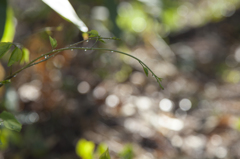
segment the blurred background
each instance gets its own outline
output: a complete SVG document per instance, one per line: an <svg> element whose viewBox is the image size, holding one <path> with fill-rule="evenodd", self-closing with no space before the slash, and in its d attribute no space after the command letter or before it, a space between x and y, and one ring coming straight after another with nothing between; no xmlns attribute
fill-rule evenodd
<svg viewBox="0 0 240 159"><path fill-rule="evenodd" d="M159 77L163 78L162 84L165 89L161 89L153 77L147 77L138 62L128 57L113 53L101 51L91 51L67 50L47 61L25 70L12 79L12 83L0 88L1 98L0 109L12 112L23 125L22 131L18 133L2 129L1 138L2 142L0 154L0 159L30 159L34 158L57 159L81 158L76 153L76 145L80 139L91 141L97 146L102 143L108 147L112 158L139 159L187 159L240 158L240 117L240 64L240 0L99 0L69 0L78 15L90 30L95 29L104 37L118 37L123 41L113 41L107 40L105 44L97 44L96 47L113 49L126 52L137 57L147 64ZM41 1L23 0L19 1L9 0L8 5L13 9L15 33L11 32L13 41L26 47L30 52L31 60L51 50L48 34L57 39L59 48L67 46L83 39L82 34L75 25L67 21ZM2 58L0 68L0 79L9 74L7 59ZM91 47L95 41L88 41L79 46ZM21 65L15 65L12 69L17 70ZM120 155L125 152L131 153L131 155Z"/></svg>

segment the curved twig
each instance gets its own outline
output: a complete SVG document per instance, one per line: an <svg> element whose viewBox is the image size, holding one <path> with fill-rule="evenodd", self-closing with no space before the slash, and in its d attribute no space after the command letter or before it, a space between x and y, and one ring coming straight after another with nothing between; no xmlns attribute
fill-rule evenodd
<svg viewBox="0 0 240 159"><path fill-rule="evenodd" d="M43 62L51 58L56 55L65 50L74 50L72 49L81 50L92 50L107 51L122 54L130 57L136 60L143 66L149 70L152 74L154 78L156 78L157 81L162 89L164 89L161 84L161 78L158 77L145 63L136 57L127 53L121 51L110 49L105 48L101 48L77 47L73 47L79 44L87 41L88 40L84 40L73 44L68 47L58 49L54 50L53 50L42 55L33 60L29 63L20 69L16 71L10 75L6 77L3 81L0 81L0 88L4 83L4 81L9 80L16 76L19 73L26 69L35 65ZM112 38L102 38L101 36L101 39L114 39ZM92 38L90 39L95 39L96 41L96 38ZM43 58L45 58L46 59L41 60ZM48 57L46 58L44 57ZM38 61L39 59L40 61Z"/></svg>

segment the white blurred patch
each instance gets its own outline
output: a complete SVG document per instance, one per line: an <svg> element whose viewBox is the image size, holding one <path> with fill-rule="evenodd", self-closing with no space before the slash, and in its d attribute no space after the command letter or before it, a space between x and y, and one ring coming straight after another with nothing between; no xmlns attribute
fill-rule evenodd
<svg viewBox="0 0 240 159"><path fill-rule="evenodd" d="M129 103L124 105L121 107L121 113L126 116L130 116L136 113L135 106L133 104Z"/></svg>
<svg viewBox="0 0 240 159"><path fill-rule="evenodd" d="M181 147L183 144L183 140L180 136L176 135L174 136L173 136L171 140L171 144L176 147Z"/></svg>
<svg viewBox="0 0 240 159"><path fill-rule="evenodd" d="M130 119L126 119L124 123L124 127L129 130L129 131L133 133L137 133L143 137L149 137L153 136L155 132L140 121L132 118L128 118Z"/></svg>
<svg viewBox="0 0 240 159"><path fill-rule="evenodd" d="M134 133L138 132L138 125L139 125L137 121L134 119L133 119L129 118L131 119L126 119L124 122L124 127L127 129L132 132L136 132Z"/></svg>
<svg viewBox="0 0 240 159"><path fill-rule="evenodd" d="M33 112L28 115L29 119L30 122L33 123L38 121L39 119L39 115L35 112Z"/></svg>
<svg viewBox="0 0 240 159"><path fill-rule="evenodd" d="M90 86L88 82L84 81L80 82L82 83L79 83L77 88L79 93L84 94L88 93L90 89Z"/></svg>
<svg viewBox="0 0 240 159"><path fill-rule="evenodd" d="M20 114L15 117L19 120L20 123L25 124L31 124L37 122L39 120L39 116L38 113L34 112L30 112L32 113L24 114Z"/></svg>
<svg viewBox="0 0 240 159"><path fill-rule="evenodd" d="M162 111L169 112L172 110L173 106L173 105L172 101L166 98L165 98L161 100L159 104L159 107Z"/></svg>
<svg viewBox="0 0 240 159"><path fill-rule="evenodd" d="M109 95L106 99L105 103L106 103L107 106L112 107L116 107L119 103L120 102L119 98L115 95Z"/></svg>
<svg viewBox="0 0 240 159"><path fill-rule="evenodd" d="M139 110L144 110L142 111L149 109L151 107L152 103L151 99L147 97L138 97L140 98L136 98L135 103Z"/></svg>
<svg viewBox="0 0 240 159"><path fill-rule="evenodd" d="M19 95L21 100L25 102L31 101L35 101L40 97L41 93L40 91L41 87L41 82L37 80L35 80L29 83L26 83L19 87L21 88L18 89L18 93Z"/></svg>
<svg viewBox="0 0 240 159"><path fill-rule="evenodd" d="M225 158L226 157L228 152L226 148L224 147L219 147L215 149L215 156L217 156L219 158Z"/></svg>
<svg viewBox="0 0 240 159"><path fill-rule="evenodd" d="M107 19L108 19L109 15L109 11L106 7L102 6L97 6L93 8L92 11L92 18L95 19L103 21Z"/></svg>
<svg viewBox="0 0 240 159"><path fill-rule="evenodd" d="M131 82L136 85L143 85L145 82L145 77L142 73L138 72L135 72L131 75L130 80Z"/></svg>
<svg viewBox="0 0 240 159"><path fill-rule="evenodd" d="M194 149L203 149L201 148L205 147L206 141L203 137L191 135L187 137L186 137L184 141L186 145L187 146Z"/></svg>
<svg viewBox="0 0 240 159"><path fill-rule="evenodd" d="M18 110L19 106L19 98L17 93L15 89L11 88L9 88L8 90L7 88L6 95L6 100L5 104L7 109L10 110L14 111Z"/></svg>
<svg viewBox="0 0 240 159"><path fill-rule="evenodd" d="M100 86L96 87L93 91L93 96L97 99L101 99L105 98L106 94L106 89L104 87Z"/></svg>
<svg viewBox="0 0 240 159"><path fill-rule="evenodd" d="M160 116L158 120L159 127L160 126L165 127L165 128L176 131L180 131L184 126L184 124L181 120L173 118L171 118L167 116L163 115L164 116Z"/></svg>
<svg viewBox="0 0 240 159"><path fill-rule="evenodd" d="M41 0L49 6L59 14L70 21L71 22L75 24L82 32L87 32L88 30L87 26L85 25L83 21L79 18L74 9L68 0Z"/></svg>
<svg viewBox="0 0 240 159"><path fill-rule="evenodd" d="M211 144L215 146L218 146L222 144L222 137L218 135L217 136L216 134L212 136L210 140Z"/></svg>
<svg viewBox="0 0 240 159"><path fill-rule="evenodd" d="M154 159L154 156L150 153L146 153L142 154L137 154L139 155L138 158L141 159Z"/></svg>
<svg viewBox="0 0 240 159"><path fill-rule="evenodd" d="M158 63L153 69L153 72L156 72L156 75L163 78L167 76L172 76L176 74L177 73L177 69L172 63L166 62L160 62L162 63Z"/></svg>
<svg viewBox="0 0 240 159"><path fill-rule="evenodd" d="M190 100L186 98L182 99L179 103L180 110L181 109L184 111L189 111L187 110L191 109L192 104Z"/></svg>

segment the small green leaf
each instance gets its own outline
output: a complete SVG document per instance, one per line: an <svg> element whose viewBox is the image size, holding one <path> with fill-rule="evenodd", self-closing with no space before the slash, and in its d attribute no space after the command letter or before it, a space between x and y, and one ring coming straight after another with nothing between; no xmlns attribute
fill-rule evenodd
<svg viewBox="0 0 240 159"><path fill-rule="evenodd" d="M2 142L0 138L0 145L2 145Z"/></svg>
<svg viewBox="0 0 240 159"><path fill-rule="evenodd" d="M0 114L0 117L3 121L4 126L9 129L12 130L14 130L20 132L22 127L22 126L14 116L14 115L8 112L4 111Z"/></svg>
<svg viewBox="0 0 240 159"><path fill-rule="evenodd" d="M100 156L100 158L98 159L111 159L111 157L110 157L108 149Z"/></svg>
<svg viewBox="0 0 240 159"><path fill-rule="evenodd" d="M123 159L132 159L134 156L133 149L131 145L126 145L123 150L119 153L120 158Z"/></svg>
<svg viewBox="0 0 240 159"><path fill-rule="evenodd" d="M57 43L56 39L51 37L50 35L49 38L52 48L53 49L57 47Z"/></svg>
<svg viewBox="0 0 240 159"><path fill-rule="evenodd" d="M94 30L92 30L86 33L90 34L89 38L90 37L99 37L98 31Z"/></svg>
<svg viewBox="0 0 240 159"><path fill-rule="evenodd" d="M8 62L8 66L10 66L14 64L14 63L19 61L21 59L22 55L22 51L17 47L16 46L12 53L10 57Z"/></svg>
<svg viewBox="0 0 240 159"><path fill-rule="evenodd" d="M111 39L116 40L122 40L119 38L114 37Z"/></svg>
<svg viewBox="0 0 240 159"><path fill-rule="evenodd" d="M9 79L7 80L1 81L1 84L4 84L11 83L11 80Z"/></svg>
<svg viewBox="0 0 240 159"><path fill-rule="evenodd" d="M99 156L105 152L107 148L108 147L104 144L103 143L99 144L97 148L97 153L98 151Z"/></svg>
<svg viewBox="0 0 240 159"><path fill-rule="evenodd" d="M97 40L101 41L99 42L106 43L104 40L100 39Z"/></svg>
<svg viewBox="0 0 240 159"><path fill-rule="evenodd" d="M12 45L12 43L6 42L0 42L0 58L9 50Z"/></svg>
<svg viewBox="0 0 240 159"><path fill-rule="evenodd" d="M148 69L145 67L143 67L144 71L146 75L147 77L148 75Z"/></svg>
<svg viewBox="0 0 240 159"><path fill-rule="evenodd" d="M164 89L160 82L162 81L162 78L160 78L155 76L156 79L160 87L164 90Z"/></svg>
<svg viewBox="0 0 240 159"><path fill-rule="evenodd" d="M92 159L93 157L93 153L95 145L94 143L90 141L86 141L85 139L82 139L78 141L76 147L76 152L78 156L84 159Z"/></svg>
<svg viewBox="0 0 240 159"><path fill-rule="evenodd" d="M23 52L22 57L20 61L20 64L23 64L24 62L28 63L29 61L29 54L30 54L28 49L27 48L23 48L22 51Z"/></svg>
<svg viewBox="0 0 240 159"><path fill-rule="evenodd" d="M145 73L147 77L148 75L148 70L140 60L139 62L143 68L143 69Z"/></svg>

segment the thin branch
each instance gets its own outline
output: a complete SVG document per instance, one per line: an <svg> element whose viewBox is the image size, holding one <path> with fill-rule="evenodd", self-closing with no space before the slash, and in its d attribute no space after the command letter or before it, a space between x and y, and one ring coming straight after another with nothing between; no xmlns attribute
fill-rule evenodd
<svg viewBox="0 0 240 159"><path fill-rule="evenodd" d="M71 47L69 47L62 48L54 50L53 50L42 55L33 60L25 66L15 72L9 76L4 79L4 81L6 80L8 80L14 77L19 73L24 70L35 65L43 62L51 58L56 55L65 50L70 50L74 49L81 50L92 50L107 51L122 54L130 57L133 58L138 61L141 65L145 67L152 73L153 77L155 77L161 88L163 89L162 85L159 83L161 82L157 75L142 61L136 57L129 54L121 51L104 48L100 48L78 47L72 47L73 46L77 45L86 41L87 40L84 40L77 43L71 45ZM42 60L40 60L42 58L46 56L50 56L49 57ZM101 39L114 39L112 38L102 38L101 36ZM0 84L0 88L3 84L2 83L3 81L1 81ZM92 38L95 39L97 38ZM40 61L38 61L39 59Z"/></svg>

